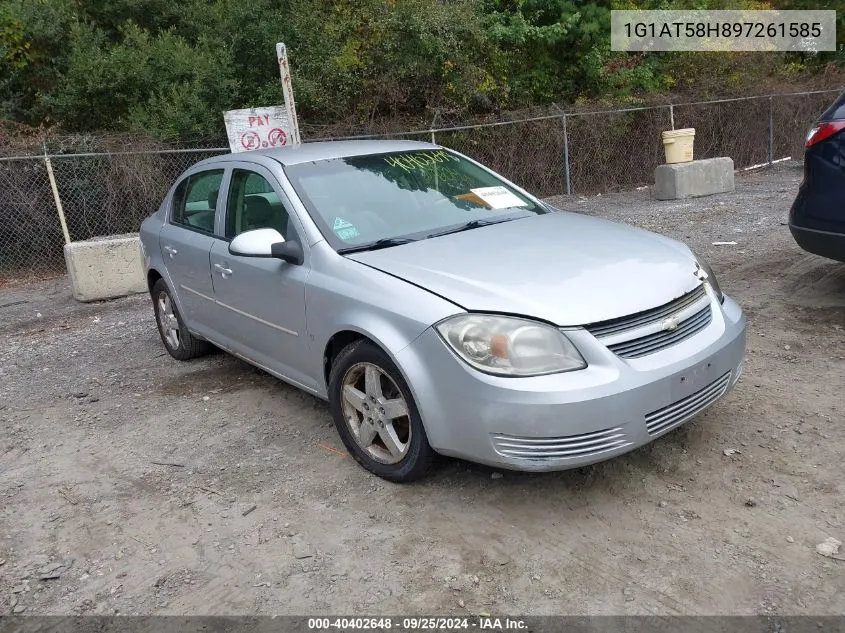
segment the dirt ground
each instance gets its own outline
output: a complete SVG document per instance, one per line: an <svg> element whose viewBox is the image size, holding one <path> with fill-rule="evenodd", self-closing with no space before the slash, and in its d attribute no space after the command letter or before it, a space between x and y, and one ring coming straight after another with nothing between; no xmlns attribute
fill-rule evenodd
<svg viewBox="0 0 845 633"><path fill-rule="evenodd" d="M558 199L563 208L629 222L685 241L711 262L726 292L743 306L750 322L744 378L732 394L693 421L640 450L597 466L550 474L516 474L445 459L430 477L417 485L395 486L369 475L344 454L325 404L223 353L185 364L170 359L160 342L147 295L85 305L72 301L66 279L0 291L0 611L30 614L647 614L845 614L845 562L817 554L816 546L830 536L845 542L845 395L845 266L801 252L788 234L785 217L801 177L800 166L791 164L738 176L736 193L683 202L655 202L646 190L595 197Z"/></svg>

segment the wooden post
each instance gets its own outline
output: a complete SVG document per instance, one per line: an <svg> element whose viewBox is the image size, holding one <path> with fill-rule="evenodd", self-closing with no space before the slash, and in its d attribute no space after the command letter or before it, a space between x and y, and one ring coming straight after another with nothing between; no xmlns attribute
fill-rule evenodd
<svg viewBox="0 0 845 633"><path fill-rule="evenodd" d="M58 215L66 244L69 244L71 241L59 193L50 158L47 152L45 143L44 148L44 159Z"/></svg>

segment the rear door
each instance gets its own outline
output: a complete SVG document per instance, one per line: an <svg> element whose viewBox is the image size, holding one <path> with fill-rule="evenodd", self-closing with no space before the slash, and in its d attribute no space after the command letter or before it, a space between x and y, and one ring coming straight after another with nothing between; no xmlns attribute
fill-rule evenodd
<svg viewBox="0 0 845 633"><path fill-rule="evenodd" d="M300 238L301 230L290 204L272 174L262 166L244 162L232 168L225 208L224 239L213 244L210 258L215 297L219 308L215 314L222 321L214 327L227 339L222 343L242 352L250 359L294 383L313 390L317 383L315 377L307 375L308 339L306 333L305 286L310 268L307 245ZM261 228L275 228L287 241L296 240L302 245L305 258L303 265L295 265L278 259L234 256L228 252L229 241L242 232Z"/></svg>
<svg viewBox="0 0 845 633"><path fill-rule="evenodd" d="M225 172L223 167L193 172L182 180L175 189L167 221L159 234L159 245L173 288L179 299L180 310L188 328L201 335L208 333L208 322L204 317L214 302L214 288L209 266L209 257L213 244L221 238L215 236L216 211Z"/></svg>

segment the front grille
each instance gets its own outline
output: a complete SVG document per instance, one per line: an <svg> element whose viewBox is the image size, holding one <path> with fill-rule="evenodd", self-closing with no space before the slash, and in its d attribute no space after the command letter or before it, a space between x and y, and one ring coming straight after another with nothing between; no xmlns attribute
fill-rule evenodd
<svg viewBox="0 0 845 633"><path fill-rule="evenodd" d="M677 329L669 331L662 330L648 335L613 345L607 346L610 350L619 356L627 359L638 358L661 350L692 336L709 325L712 319L712 313L710 305L706 306L687 319L679 323Z"/></svg>
<svg viewBox="0 0 845 633"><path fill-rule="evenodd" d="M619 334L661 321L692 305L706 296L705 285L701 284L692 291L664 305L631 315L588 325L586 329L597 338Z"/></svg>
<svg viewBox="0 0 845 633"><path fill-rule="evenodd" d="M661 433L690 419L702 411L721 397L727 388L732 373L728 372L704 388L672 404L652 412L645 416L648 433L654 435Z"/></svg>
<svg viewBox="0 0 845 633"><path fill-rule="evenodd" d="M504 434L494 434L493 441L495 449L499 454L509 457L532 459L579 458L591 456L629 446L631 442L627 440L621 426L609 429L578 435L544 438L511 436Z"/></svg>

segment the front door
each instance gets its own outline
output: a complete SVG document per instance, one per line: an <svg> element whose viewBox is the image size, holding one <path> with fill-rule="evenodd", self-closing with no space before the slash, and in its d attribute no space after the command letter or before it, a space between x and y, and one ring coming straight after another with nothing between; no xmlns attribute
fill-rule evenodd
<svg viewBox="0 0 845 633"><path fill-rule="evenodd" d="M293 219L289 213L290 206L269 172L260 166L250 165L248 169L233 168L226 204L225 227L225 241L216 242L212 247L210 261L216 302L218 306L217 317L224 320L214 328L227 340L221 342L250 359L295 383L310 389L316 389L316 380L307 374L308 341L305 317L305 283L310 269L307 254L303 265L295 265L276 259L234 256L228 252L228 240L245 231L262 228L274 228L287 240L299 240Z"/></svg>

